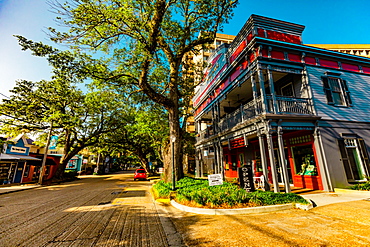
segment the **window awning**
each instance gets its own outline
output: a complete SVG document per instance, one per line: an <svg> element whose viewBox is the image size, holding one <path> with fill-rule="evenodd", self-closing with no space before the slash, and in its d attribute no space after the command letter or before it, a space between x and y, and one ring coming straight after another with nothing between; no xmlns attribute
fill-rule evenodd
<svg viewBox="0 0 370 247"><path fill-rule="evenodd" d="M21 155L5 154L0 154L0 160L31 160L40 161L41 159L25 155Z"/></svg>

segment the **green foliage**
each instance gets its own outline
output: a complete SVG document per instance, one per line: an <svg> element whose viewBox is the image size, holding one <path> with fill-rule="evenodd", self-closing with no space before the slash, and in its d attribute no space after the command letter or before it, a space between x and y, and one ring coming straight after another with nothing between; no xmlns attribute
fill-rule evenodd
<svg viewBox="0 0 370 247"><path fill-rule="evenodd" d="M365 181L367 182L363 183L356 184L350 187L353 190L359 190L370 191L370 181Z"/></svg>
<svg viewBox="0 0 370 247"><path fill-rule="evenodd" d="M171 189L171 184L169 183L167 183L162 180L161 180L154 184L153 186L153 190L152 190L154 194L154 198L156 199L165 198L169 198L170 196Z"/></svg>
<svg viewBox="0 0 370 247"><path fill-rule="evenodd" d="M213 208L223 206L232 207L240 205L246 205L259 206L292 203L300 203L305 204L309 203L305 199L298 195L293 193L277 193L266 191L247 192L236 185L228 182L224 182L223 185L213 186L208 186L208 180L199 179L185 178L179 180L176 184L177 191L176 200L180 202L194 202L201 206L207 206ZM154 195L161 195L160 198L168 198L170 190L171 184L161 181L154 185L153 190L156 194Z"/></svg>

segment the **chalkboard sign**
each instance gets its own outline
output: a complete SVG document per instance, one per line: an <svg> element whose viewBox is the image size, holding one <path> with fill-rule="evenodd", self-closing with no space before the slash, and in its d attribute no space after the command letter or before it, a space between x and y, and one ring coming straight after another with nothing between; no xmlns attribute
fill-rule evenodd
<svg viewBox="0 0 370 247"><path fill-rule="evenodd" d="M242 167L238 167L238 174L240 186L241 188L246 190L247 192L251 192L255 191L255 189L253 179L253 174L252 167L250 166L246 166Z"/></svg>

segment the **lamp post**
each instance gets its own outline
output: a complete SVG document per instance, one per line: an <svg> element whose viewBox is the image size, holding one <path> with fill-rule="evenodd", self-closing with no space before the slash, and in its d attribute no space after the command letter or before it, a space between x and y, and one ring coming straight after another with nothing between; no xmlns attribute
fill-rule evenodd
<svg viewBox="0 0 370 247"><path fill-rule="evenodd" d="M172 158L172 191L175 191L176 187L175 189L175 161L174 148L174 144L176 140L176 137L172 136L174 137L171 137L171 142Z"/></svg>

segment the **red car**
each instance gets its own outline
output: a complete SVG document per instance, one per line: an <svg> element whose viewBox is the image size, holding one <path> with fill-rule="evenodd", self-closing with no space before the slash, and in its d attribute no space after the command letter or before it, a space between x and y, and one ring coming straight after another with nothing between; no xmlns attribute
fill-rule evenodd
<svg viewBox="0 0 370 247"><path fill-rule="evenodd" d="M134 181L136 181L136 179L141 180L139 179L146 180L147 180L147 174L145 169L137 169L135 172L134 177Z"/></svg>

